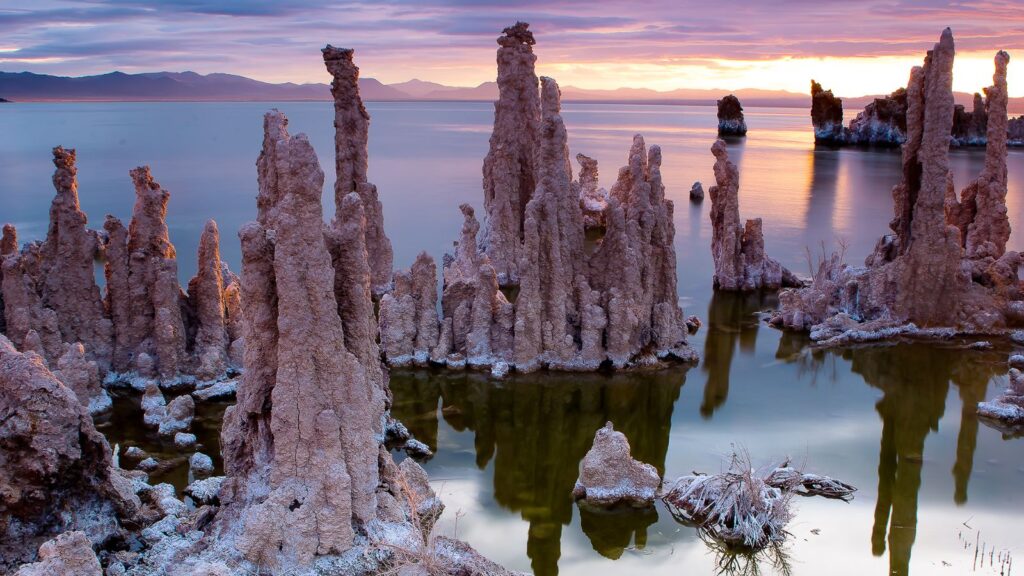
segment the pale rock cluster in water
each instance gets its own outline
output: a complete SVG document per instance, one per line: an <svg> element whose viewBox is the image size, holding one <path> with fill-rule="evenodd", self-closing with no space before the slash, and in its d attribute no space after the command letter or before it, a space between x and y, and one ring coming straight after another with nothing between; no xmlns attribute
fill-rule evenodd
<svg viewBox="0 0 1024 576"><path fill-rule="evenodd" d="M154 181L147 166L130 171L137 195L130 227L108 215L102 233L87 228L87 219L79 204L75 150L58 147L53 150L55 169L53 180L57 192L51 205L49 230L44 241L26 244L19 252L14 226L6 225L0 256L3 260L3 310L5 334L19 350L36 352L95 412L110 406L98 378L109 373L139 376L140 389L149 378L169 382L187 375L203 380L220 379L232 364L229 309L225 302L225 268L219 257L217 225L211 220L204 229L199 252L199 271L187 295L178 286L176 253L169 239L165 218L169 194ZM106 280L105 293L102 297L95 279L94 264L103 260Z"/></svg>
<svg viewBox="0 0 1024 576"><path fill-rule="evenodd" d="M712 240L711 249L715 267L714 284L715 289L730 291L747 291L801 286L799 279L777 261L766 255L762 227L762 219L747 219L745 224L741 229L739 210L739 174L737 166L729 160L725 141L717 140L710 149L716 158L714 172L717 184L708 190L712 204L710 215L712 226Z"/></svg>
<svg viewBox="0 0 1024 576"><path fill-rule="evenodd" d="M495 376L541 369L594 370L607 363L617 368L655 364L667 359L694 361L697 355L686 343L686 324L678 303L671 200L666 200L660 172L661 153L657 145L648 149L638 134L614 186L608 193L597 187L597 162L587 156L576 156L581 166L579 181L573 181L566 128L561 116L560 91L554 79L535 76L534 38L526 23L517 23L498 37L498 77L499 93L489 151L483 165L485 224L483 232L471 206L461 205L465 223L453 254L446 255L443 264L442 316L437 331L430 327L419 307L430 303L428 291L416 279L429 280L427 273L408 273L411 287L388 301L386 317L382 306L382 324L386 322L385 356L392 365L408 364L411 340L413 359L422 363L429 349L429 361L453 367L489 368Z"/></svg>
<svg viewBox="0 0 1024 576"><path fill-rule="evenodd" d="M831 343L868 340L903 334L944 337L954 333L994 333L1024 321L1024 299L1017 274L1021 256L1005 249L1010 232L1006 203L1007 104L1006 67L1010 57L1003 51L995 56L994 85L988 89L987 149L984 168L978 178L958 195L953 188L949 165L949 132L953 116L952 72L954 53L953 35L947 28L921 67L913 68L907 90L907 141L903 148L903 178L893 190L894 217L890 224L893 233L882 237L862 268L844 265L841 253L823 258L809 287L780 293L780 307L771 320L773 325L810 332L813 340Z"/></svg>
<svg viewBox="0 0 1024 576"><path fill-rule="evenodd" d="M719 136L744 136L747 132L747 127L744 116L742 107L738 98L734 94L730 94L717 101L718 132Z"/></svg>
<svg viewBox="0 0 1024 576"><path fill-rule="evenodd" d="M580 475L576 482L573 493L575 499L596 507L613 507L617 505L626 505L636 507L645 507L653 504L662 480L655 467L632 458L630 444L623 433L615 431L612 422L608 423L596 432L592 448L586 454L581 464Z"/></svg>

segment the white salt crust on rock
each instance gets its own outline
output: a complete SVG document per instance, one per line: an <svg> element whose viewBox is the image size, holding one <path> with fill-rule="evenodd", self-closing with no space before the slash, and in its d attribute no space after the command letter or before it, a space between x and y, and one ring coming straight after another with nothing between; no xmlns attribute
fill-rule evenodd
<svg viewBox="0 0 1024 576"><path fill-rule="evenodd" d="M626 505L634 507L652 506L662 479L655 467L632 458L629 444L624 434L614 431L613 423L609 422L596 432L593 445L582 461L580 475L573 490L574 498L591 506L600 507L613 507L619 505Z"/></svg>

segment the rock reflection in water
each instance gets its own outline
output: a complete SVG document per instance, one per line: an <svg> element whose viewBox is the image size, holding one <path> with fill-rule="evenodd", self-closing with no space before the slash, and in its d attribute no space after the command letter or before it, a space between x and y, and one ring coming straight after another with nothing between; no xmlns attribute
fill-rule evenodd
<svg viewBox="0 0 1024 576"><path fill-rule="evenodd" d="M437 450L438 398L445 423L457 431L473 431L477 466L483 469L493 460L494 498L502 507L517 512L530 524L527 552L536 575L557 574L563 526L570 523L575 506L571 494L578 472L579 463L591 445L595 431L609 421L629 439L635 459L654 465L662 475L664 471L673 408L685 379L685 368L646 373L604 374L543 374L514 377L499 384L479 373L432 373L424 371L393 371L390 384L394 394L393 415L406 424L415 436ZM582 515L584 529L596 551L612 559L621 555L631 539L639 549L646 541L646 527L658 520L656 512L587 513Z"/></svg>
<svg viewBox="0 0 1024 576"><path fill-rule="evenodd" d="M760 325L756 312L773 308L777 305L777 295L773 293L752 292L748 293L724 292L715 291L712 296L707 318L707 331L701 369L708 374L700 410L701 417L710 419L716 410L726 402L729 391L729 379L734 354L737 348L748 357L753 355Z"/></svg>
<svg viewBox="0 0 1024 576"><path fill-rule="evenodd" d="M888 543L890 575L910 574L911 551L917 535L918 494L921 488L925 441L930 432L937 431L951 383L958 387L963 406L953 471L955 488L954 501L959 504L965 503L977 439L978 424L975 408L977 399L983 398L990 377L1005 372L1004 355L963 351L916 344L904 344L896 346L870 347L844 351L843 357L852 361L852 371L863 376L866 383L882 391L884 397L875 405L882 423L878 471L878 488L871 542L872 553L877 556L884 554Z"/></svg>

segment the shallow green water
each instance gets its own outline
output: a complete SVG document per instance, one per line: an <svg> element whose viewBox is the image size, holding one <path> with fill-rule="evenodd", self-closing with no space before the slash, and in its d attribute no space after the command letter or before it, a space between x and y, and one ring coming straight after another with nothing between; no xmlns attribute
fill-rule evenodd
<svg viewBox="0 0 1024 576"><path fill-rule="evenodd" d="M808 351L805 339L760 326L753 313L773 303L771 297L715 295L708 310L699 368L626 375L535 375L496 383L481 374L393 372L394 413L439 453L426 466L448 505L446 529L457 531L484 552L513 566L540 574L711 573L724 563L741 572L750 560L717 553L693 529L676 523L665 510L603 514L578 509L570 497L579 462L590 446L595 431L609 419L630 439L635 457L652 464L672 478L695 471L716 472L732 449L748 450L756 465L789 457L813 471L849 481L859 488L853 503L799 498L790 540L783 548L793 574L932 574L943 568L959 574L973 565L973 550L963 550L963 540L977 537L989 548L1019 550L1024 474L1024 445L978 423L973 405L1005 382L1006 343L989 353L919 344L888 345L839 351ZM766 573L773 573L771 554L756 561Z"/></svg>

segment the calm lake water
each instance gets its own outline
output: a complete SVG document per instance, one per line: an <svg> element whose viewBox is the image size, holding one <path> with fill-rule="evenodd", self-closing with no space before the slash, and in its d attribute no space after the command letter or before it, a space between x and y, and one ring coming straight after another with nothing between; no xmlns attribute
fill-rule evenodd
<svg viewBox="0 0 1024 576"><path fill-rule="evenodd" d="M703 359L697 368L612 376L542 374L496 382L481 374L410 371L393 372L394 413L437 452L425 466L448 508L437 530L456 535L510 568L565 575L753 573L832 574L1000 574L999 553L1007 550L1024 562L1024 438L1010 438L978 422L973 406L1004 388L1010 344L998 343L993 351L906 344L823 352L807 350L805 339L760 325L753 313L775 305L772 297L713 294L708 201L692 205L686 196L693 181L713 184L714 108L569 104L563 108L572 150L599 159L602 185L609 188L636 132L663 148L665 183L674 202L680 297L687 314L698 314L706 324L693 340ZM0 218L17 224L22 241L43 237L52 196L50 147L77 147L81 203L97 228L107 212L128 220L134 196L127 170L149 163L157 180L172 193L168 219L183 281L194 273L196 248L204 220L213 216L222 230L222 256L237 271L240 251L234 230L255 216L255 169L266 103L22 104L0 106ZM726 556L701 540L692 528L676 523L665 510L600 514L578 510L569 493L595 431L609 419L629 437L635 457L653 464L670 478L696 471L716 472L732 449L747 450L757 465L791 457L810 471L835 476L859 487L853 503L799 498L784 553L752 558ZM741 173L741 216L763 218L768 252L798 273L807 273L807 253L845 243L849 261L859 262L868 254L892 215L890 189L899 179L899 151L815 149L805 109L748 109L749 137L729 143ZM397 266L408 266L421 249L439 256L459 234L462 201L482 208L481 167L491 127L492 105L479 103L371 103L370 178L379 188ZM280 103L294 133L307 132L327 173L325 206L333 183L333 117L330 103ZM101 426L114 442L135 443L165 458L174 454L141 426L141 415L127 396ZM1024 230L1024 151L1010 150L1008 210L1014 230ZM983 162L983 150L956 150L950 154L958 190L976 176ZM215 454L221 404L206 407L196 427L206 450ZM159 478L183 486L188 476L180 465ZM984 565L975 557L974 542L985 545ZM1024 249L1024 236L1013 235L1011 249ZM994 549L995 567L986 557Z"/></svg>

